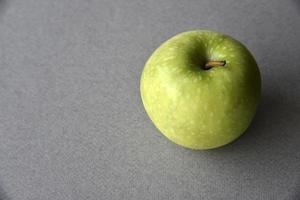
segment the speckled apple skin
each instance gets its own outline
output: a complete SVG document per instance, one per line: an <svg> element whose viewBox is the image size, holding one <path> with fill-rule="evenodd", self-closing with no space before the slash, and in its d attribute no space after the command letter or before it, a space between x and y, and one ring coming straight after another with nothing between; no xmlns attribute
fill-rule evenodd
<svg viewBox="0 0 300 200"><path fill-rule="evenodd" d="M260 73L255 60L251 54L243 44L229 36L221 33L209 31L200 30L198 31L191 31L178 34L165 42L158 48L154 52L146 63L141 77L140 88L142 100L146 111L157 128L169 139L175 143L188 148L195 149L209 149L219 147L229 143L236 139L246 130L255 114L261 91L261 82ZM208 70L202 68L207 60L226 60L226 65L223 67L214 67Z"/></svg>

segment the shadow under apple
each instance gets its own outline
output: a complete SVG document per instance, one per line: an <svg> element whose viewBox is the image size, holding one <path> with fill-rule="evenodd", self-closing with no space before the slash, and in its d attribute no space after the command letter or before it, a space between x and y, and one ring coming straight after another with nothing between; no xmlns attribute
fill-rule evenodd
<svg viewBox="0 0 300 200"><path fill-rule="evenodd" d="M292 0L292 2L296 4L296 6L299 10L300 12L300 1L298 0Z"/></svg>
<svg viewBox="0 0 300 200"><path fill-rule="evenodd" d="M7 195L7 194L0 185L0 200L10 200L10 199Z"/></svg>
<svg viewBox="0 0 300 200"><path fill-rule="evenodd" d="M4 13L7 6L7 2L8 4L7 0L0 0L0 16L1 18Z"/></svg>

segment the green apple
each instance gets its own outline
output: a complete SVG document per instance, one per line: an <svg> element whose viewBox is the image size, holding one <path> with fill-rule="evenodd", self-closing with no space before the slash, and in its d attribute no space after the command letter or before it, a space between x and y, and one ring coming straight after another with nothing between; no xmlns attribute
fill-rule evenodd
<svg viewBox="0 0 300 200"><path fill-rule="evenodd" d="M146 111L150 118L158 129L169 139L175 143L188 148L195 149L209 149L219 147L229 143L236 139L247 129L253 118L260 98L261 88L261 82L260 73L255 60L251 54L243 44L229 36L222 33L203 30L199 30L181 33L173 37L165 42L158 48L154 52L146 63L141 78L140 87L142 100Z"/></svg>

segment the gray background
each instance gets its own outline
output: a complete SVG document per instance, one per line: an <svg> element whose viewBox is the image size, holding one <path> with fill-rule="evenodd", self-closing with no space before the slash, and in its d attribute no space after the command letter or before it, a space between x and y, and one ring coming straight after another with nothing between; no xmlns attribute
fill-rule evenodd
<svg viewBox="0 0 300 200"><path fill-rule="evenodd" d="M300 54L300 1L294 0L249 0L245 1L221 0L198 1L194 0L127 1L73 0L0 0L0 200L37 200L134 199L175 199L179 200L192 199L273 199L300 200ZM159 44L176 33L193 29L208 29L225 32L246 44L255 56L260 67L263 79L263 97L257 114L251 126L239 140L223 148L206 151L193 151L182 148L171 143L158 132L145 113L139 94L139 81L145 60Z"/></svg>

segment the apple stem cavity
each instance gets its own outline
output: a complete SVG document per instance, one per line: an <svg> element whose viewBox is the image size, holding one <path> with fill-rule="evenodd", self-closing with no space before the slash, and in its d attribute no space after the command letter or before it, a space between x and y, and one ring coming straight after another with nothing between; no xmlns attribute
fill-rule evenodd
<svg viewBox="0 0 300 200"><path fill-rule="evenodd" d="M226 62L225 60L223 61L209 61L205 64L204 69L205 70L211 69L213 67L220 67L225 66Z"/></svg>

